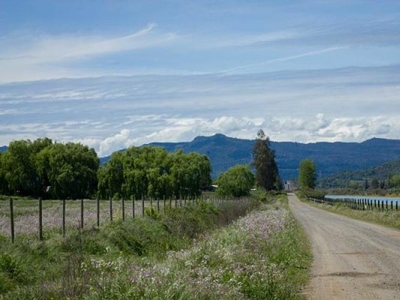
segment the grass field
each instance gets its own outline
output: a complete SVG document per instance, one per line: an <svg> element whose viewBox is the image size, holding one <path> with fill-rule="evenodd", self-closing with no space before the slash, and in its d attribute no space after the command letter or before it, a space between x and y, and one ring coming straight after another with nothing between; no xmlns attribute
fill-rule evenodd
<svg viewBox="0 0 400 300"><path fill-rule="evenodd" d="M39 232L39 201L30 199L14 199L13 203L14 207L14 228L16 236L30 236ZM45 237L54 234L62 234L62 200L42 200L43 211L42 215L43 221L43 230ZM67 230L81 227L81 200L66 200L66 225ZM10 211L10 204L8 199L6 200L0 200L0 235L10 236L11 232ZM162 200L156 201L147 200L143 202L145 208L151 206L158 211L162 212L167 208L186 205L194 202L194 200ZM84 200L84 227L97 225L97 200ZM111 222L110 205L110 201L103 199L100 203L100 224ZM114 201L112 203L112 221L117 221L123 219L122 200ZM126 219L132 218L133 214L133 203L129 200L124 200L124 215ZM142 200L136 200L134 206L134 213L135 217L143 216ZM219 203L226 200L211 198L213 202Z"/></svg>
<svg viewBox="0 0 400 300"><path fill-rule="evenodd" d="M311 260L310 249L305 234L289 212L286 195L279 195L262 203L255 201L225 201L216 206L212 203L201 202L195 206L191 205L174 208L165 214L150 210L146 217L106 223L99 228L88 226L83 230L73 230L64 238L54 234L44 241L21 238L13 244L5 238L0 245L0 299L229 299L303 299L301 289L308 280ZM60 206L48 202L45 207L49 211L57 211ZM69 204L70 210L79 212L79 202ZM31 207L26 202L20 209ZM28 212L20 216L30 216Z"/></svg>

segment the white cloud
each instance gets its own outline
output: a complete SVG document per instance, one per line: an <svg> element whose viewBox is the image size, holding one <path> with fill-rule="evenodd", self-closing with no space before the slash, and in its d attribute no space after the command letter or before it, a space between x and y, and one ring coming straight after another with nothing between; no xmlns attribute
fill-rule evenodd
<svg viewBox="0 0 400 300"><path fill-rule="evenodd" d="M322 141L360 141L373 137L399 138L400 126L398 119L400 77L397 66L381 68L353 68L349 69L220 76L219 74L175 76L142 76L69 79L0 85L0 145L7 144L14 138L47 136L55 140L66 141L81 141L94 147L102 156L125 147L157 141L188 141L199 135L211 135L219 133L242 138L254 138L258 129L263 128L271 140L307 142Z"/></svg>
<svg viewBox="0 0 400 300"><path fill-rule="evenodd" d="M132 132L128 129L123 129L118 133L114 136L108 137L100 142L98 151L100 155L106 154L104 155L106 155L117 150L123 149L128 147L131 146L130 133Z"/></svg>
<svg viewBox="0 0 400 300"><path fill-rule="evenodd" d="M120 37L87 36L71 35L51 36L49 35L39 36L26 40L24 36L25 48L16 52L14 48L10 48L6 46L0 51L1 61L5 61L29 64L38 64L52 62L59 62L64 60L79 59L111 53L148 48L164 44L176 38L176 34L172 33L161 33L163 34L154 33L155 24L149 24L147 27L132 34Z"/></svg>
<svg viewBox="0 0 400 300"><path fill-rule="evenodd" d="M4 39L4 45L0 50L0 82L7 82L70 77L74 77L95 76L97 72L69 66L62 66L63 63L79 60L86 60L98 56L142 49L158 47L169 43L177 38L176 33L170 32L165 33L155 30L156 24L149 24L146 28L125 36L116 37L89 35L44 35L36 36L32 35L14 36L9 36Z"/></svg>
<svg viewBox="0 0 400 300"><path fill-rule="evenodd" d="M297 59L307 57L320 55L322 54L340 50L348 48L347 46L336 46L334 47L326 48L313 51L311 51L289 56L285 56L277 58L250 64L238 66L237 67L224 70L220 73L232 73L241 70L251 68L256 66L265 65L269 65L279 63L286 62Z"/></svg>
<svg viewBox="0 0 400 300"><path fill-rule="evenodd" d="M193 47L193 45L197 49L229 48L236 47L244 47L271 44L279 42L293 39L297 39L306 34L306 33L295 30L287 30L283 31L271 32L266 33L256 34L237 34L228 36L224 35L216 37L212 36L189 36L185 38L190 42L189 46Z"/></svg>

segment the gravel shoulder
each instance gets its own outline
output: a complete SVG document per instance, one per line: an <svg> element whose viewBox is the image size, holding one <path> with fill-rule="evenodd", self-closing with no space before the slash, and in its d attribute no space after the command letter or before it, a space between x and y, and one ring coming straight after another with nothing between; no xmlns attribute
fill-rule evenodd
<svg viewBox="0 0 400 300"><path fill-rule="evenodd" d="M303 203L293 194L288 194L289 204L295 217L304 227L311 241L314 259L312 271L312 280L305 292L309 299L393 299L400 299L400 231L373 224L352 219L321 210Z"/></svg>

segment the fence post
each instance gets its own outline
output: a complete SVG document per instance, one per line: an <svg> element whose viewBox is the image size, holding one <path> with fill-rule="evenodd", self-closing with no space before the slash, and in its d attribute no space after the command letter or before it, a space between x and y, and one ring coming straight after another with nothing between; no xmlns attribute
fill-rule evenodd
<svg viewBox="0 0 400 300"><path fill-rule="evenodd" d="M164 194L163 199L163 212L165 215L166 207L166 197Z"/></svg>
<svg viewBox="0 0 400 300"><path fill-rule="evenodd" d="M80 205L81 211L81 222L80 226L82 230L84 227L84 202L82 197Z"/></svg>
<svg viewBox="0 0 400 300"><path fill-rule="evenodd" d="M66 233L66 201L64 198L62 201L62 236L65 237Z"/></svg>
<svg viewBox="0 0 400 300"><path fill-rule="evenodd" d="M132 218L135 218L135 198L137 197L133 196L131 197L132 201Z"/></svg>
<svg viewBox="0 0 400 300"><path fill-rule="evenodd" d="M122 220L124 223L125 219L125 200L123 197L121 201L122 209Z"/></svg>
<svg viewBox="0 0 400 300"><path fill-rule="evenodd" d="M157 198L157 210L159 213L160 209L160 201L158 196Z"/></svg>
<svg viewBox="0 0 400 300"><path fill-rule="evenodd" d="M97 204L96 202L96 208L97 206L96 211L97 223L97 227L100 227L100 199L98 196L96 199Z"/></svg>
<svg viewBox="0 0 400 300"><path fill-rule="evenodd" d="M142 194L142 217L144 217L145 213L145 206L144 208L145 204L144 196Z"/></svg>
<svg viewBox="0 0 400 300"><path fill-rule="evenodd" d="M113 201L111 197L110 200L110 204L109 202L110 207L109 211L110 215L110 220L112 223L113 219Z"/></svg>
<svg viewBox="0 0 400 300"><path fill-rule="evenodd" d="M39 227L39 240L42 241L43 239L43 226L42 205L42 199L43 198L39 197Z"/></svg>
<svg viewBox="0 0 400 300"><path fill-rule="evenodd" d="M14 210L13 199L11 196L9 201L10 207L10 217L11 233L11 242L14 243L15 239L14 222Z"/></svg>

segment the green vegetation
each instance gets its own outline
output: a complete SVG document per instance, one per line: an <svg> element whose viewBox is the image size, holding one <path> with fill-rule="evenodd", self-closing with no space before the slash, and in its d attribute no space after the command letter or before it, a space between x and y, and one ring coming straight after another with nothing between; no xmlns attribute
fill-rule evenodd
<svg viewBox="0 0 400 300"><path fill-rule="evenodd" d="M13 141L6 152L0 156L0 193L8 195L13 195L49 198L82 198L89 197L96 193L97 177L97 171L99 167L99 161L94 150L80 144L72 143L63 144L57 143L53 143L48 137L43 139L38 139L33 142L27 140Z"/></svg>
<svg viewBox="0 0 400 300"><path fill-rule="evenodd" d="M265 191L276 190L281 189L282 184L279 175L278 167L275 158L275 151L271 150L269 143L269 138L265 134L263 130L258 130L257 137L253 147L253 165L256 171L256 183L257 187L264 189Z"/></svg>
<svg viewBox="0 0 400 300"><path fill-rule="evenodd" d="M362 170L355 170L339 172L330 176L327 176L318 180L318 186L322 188L330 188L334 189L341 188L349 188L355 190L365 190L365 188L380 190L392 190L390 189L400 190L400 160L393 160L395 161L390 161L383 164ZM373 180L376 184L372 185Z"/></svg>
<svg viewBox="0 0 400 300"><path fill-rule="evenodd" d="M99 181L98 188L100 198L105 199L113 198L138 199L145 197L158 199L169 198L178 198L182 199L198 197L203 189L208 187L211 183L210 172L211 174L211 167L210 162L207 156L194 153L184 154L181 150L174 153L168 153L165 149L156 147L132 147L123 152L117 152L112 155L110 160L99 170Z"/></svg>
<svg viewBox="0 0 400 300"><path fill-rule="evenodd" d="M148 218L139 218L125 222L116 222L100 228L90 228L72 233L66 239L52 238L44 242L36 242L25 238L11 245L5 238L0 237L0 299L205 299L302 299L298 292L308 279L311 259L309 246L304 233L288 211L285 196L281 195L279 201L264 203L253 201L227 201L219 207L203 202L195 206L180 207L169 210L165 215L147 209ZM230 225L222 227L250 211L254 211Z"/></svg>
<svg viewBox="0 0 400 300"><path fill-rule="evenodd" d="M223 173L217 178L216 183L218 186L217 193L222 196L231 196L235 197L248 196L250 192L254 185L255 181L254 176L249 166L245 165L238 165L231 168L227 171Z"/></svg>
<svg viewBox="0 0 400 300"><path fill-rule="evenodd" d="M188 199L198 197L203 189L207 188L210 184L211 165L207 156L194 153L184 154L181 150L174 153L168 153L165 149L156 147L132 147L123 152L115 152L104 167L99 168L99 160L94 150L80 144L72 143L54 143L48 138L33 141L27 140L13 141L4 154L0 152L0 194L12 196L19 196L40 197L49 199L69 199L92 198L98 196L103 199L132 199L151 198L155 199L172 198Z"/></svg>
<svg viewBox="0 0 400 300"><path fill-rule="evenodd" d="M313 160L311 159L305 159L300 162L299 171L299 177L298 181L301 189L303 190L314 189L316 184L316 166Z"/></svg>

